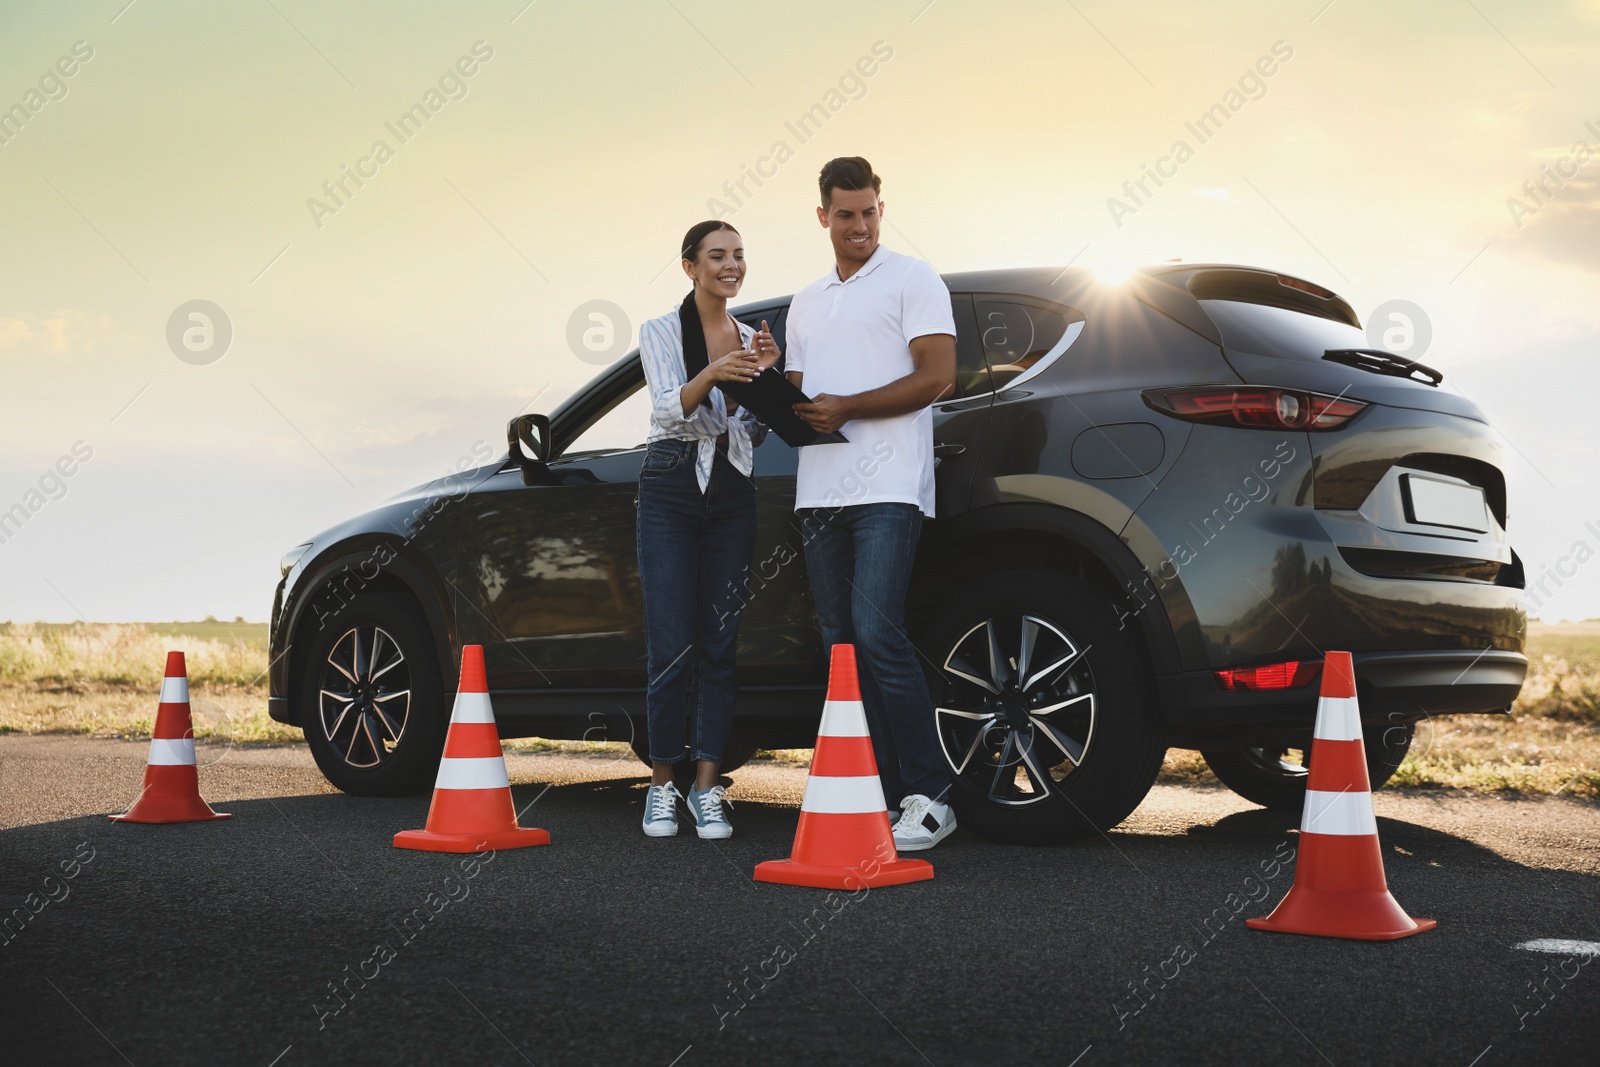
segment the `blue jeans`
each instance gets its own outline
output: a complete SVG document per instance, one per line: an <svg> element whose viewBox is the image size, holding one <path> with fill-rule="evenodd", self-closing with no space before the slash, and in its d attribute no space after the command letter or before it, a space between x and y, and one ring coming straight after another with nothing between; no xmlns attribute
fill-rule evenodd
<svg viewBox="0 0 1600 1067"><path fill-rule="evenodd" d="M722 450L716 455L705 493L700 492L696 472L696 442L671 439L651 442L642 463L637 502L637 540L646 636L648 683L646 698L649 750L653 762L673 763L690 758L721 763L732 723L736 688L736 640L746 572L753 554L756 529L756 493L754 483L735 468ZM686 717L693 723L686 743Z"/></svg>
<svg viewBox="0 0 1600 1067"><path fill-rule="evenodd" d="M891 804L914 792L940 798L950 786L947 769L940 750L932 704L918 655L904 629L905 601L923 518L916 504L883 502L832 508L798 509L797 516L824 645L854 643L864 706L883 789Z"/></svg>

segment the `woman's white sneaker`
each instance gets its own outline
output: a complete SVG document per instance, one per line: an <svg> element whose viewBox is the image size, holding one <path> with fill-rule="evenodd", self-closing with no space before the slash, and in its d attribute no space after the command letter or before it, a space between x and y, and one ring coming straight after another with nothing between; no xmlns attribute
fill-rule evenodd
<svg viewBox="0 0 1600 1067"><path fill-rule="evenodd" d="M893 827L893 837L897 852L910 852L930 849L954 831L957 825L954 811L949 805L920 794L911 794L903 799L899 821Z"/></svg>
<svg viewBox="0 0 1600 1067"><path fill-rule="evenodd" d="M656 837L675 836L678 832L676 803L683 798L671 781L662 786L650 786L646 797L643 830L647 836Z"/></svg>
<svg viewBox="0 0 1600 1067"><path fill-rule="evenodd" d="M706 790L690 789L689 809L694 819L698 836L703 839L725 839L731 837L732 827L723 808L725 791L723 786L717 785Z"/></svg>

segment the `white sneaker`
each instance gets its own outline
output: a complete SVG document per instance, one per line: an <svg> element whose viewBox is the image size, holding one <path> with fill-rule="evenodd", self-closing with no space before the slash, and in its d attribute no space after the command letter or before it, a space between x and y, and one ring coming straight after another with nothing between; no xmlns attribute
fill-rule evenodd
<svg viewBox="0 0 1600 1067"><path fill-rule="evenodd" d="M675 836L678 832L676 803L683 798L671 781L662 786L650 786L646 797L643 830L647 836L656 837Z"/></svg>
<svg viewBox="0 0 1600 1067"><path fill-rule="evenodd" d="M893 838L898 852L922 851L933 847L955 830L957 823L954 811L949 805L920 794L911 794L903 799L899 821L893 826Z"/></svg>
<svg viewBox="0 0 1600 1067"><path fill-rule="evenodd" d="M689 808L694 819L698 836L703 839L726 839L732 836L732 826L723 809L725 791L723 786L717 785L705 790L691 789Z"/></svg>

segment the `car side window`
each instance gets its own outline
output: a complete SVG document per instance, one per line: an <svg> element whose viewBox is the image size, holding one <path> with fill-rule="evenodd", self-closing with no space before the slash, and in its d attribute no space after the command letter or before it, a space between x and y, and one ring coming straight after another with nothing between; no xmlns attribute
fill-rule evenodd
<svg viewBox="0 0 1600 1067"><path fill-rule="evenodd" d="M980 298L975 301L981 346L995 388L999 389L1025 374L1058 345L1072 325L1084 321L1083 314L1071 308L1047 308L1017 301Z"/></svg>
<svg viewBox="0 0 1600 1067"><path fill-rule="evenodd" d="M952 296L952 310L957 332L956 337L957 377L954 399L986 394L993 391L994 387L981 345L973 309L973 298L968 294L955 292Z"/></svg>

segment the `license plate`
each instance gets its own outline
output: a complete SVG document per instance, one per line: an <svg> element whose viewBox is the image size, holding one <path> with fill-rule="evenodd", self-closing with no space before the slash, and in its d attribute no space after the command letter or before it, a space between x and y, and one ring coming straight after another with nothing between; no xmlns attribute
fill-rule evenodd
<svg viewBox="0 0 1600 1067"><path fill-rule="evenodd" d="M1480 487L1423 477L1415 474L1407 474L1402 477L1408 519L1413 523L1486 533L1490 528L1484 493Z"/></svg>

